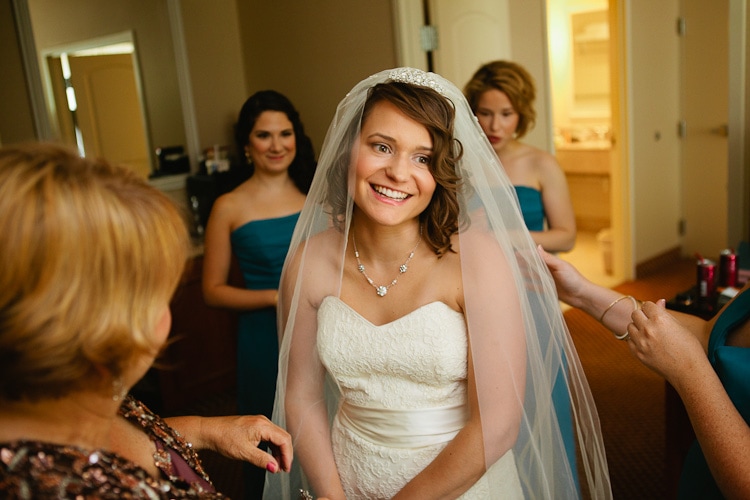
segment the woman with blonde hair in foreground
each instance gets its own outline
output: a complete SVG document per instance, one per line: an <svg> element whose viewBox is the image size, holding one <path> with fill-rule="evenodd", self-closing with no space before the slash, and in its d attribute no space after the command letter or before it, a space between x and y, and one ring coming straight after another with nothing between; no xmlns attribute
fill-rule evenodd
<svg viewBox="0 0 750 500"><path fill-rule="evenodd" d="M64 499L91 498L225 498L214 488L195 450L208 448L234 459L245 460L270 471L289 470L292 461L290 436L263 417L179 417L162 420L127 392L145 374L166 342L171 323L169 304L189 254L189 237L179 209L163 194L125 168L79 157L75 152L48 143L0 148L0 287L0 494L4 498ZM275 457L256 448L261 440L274 443Z"/></svg>

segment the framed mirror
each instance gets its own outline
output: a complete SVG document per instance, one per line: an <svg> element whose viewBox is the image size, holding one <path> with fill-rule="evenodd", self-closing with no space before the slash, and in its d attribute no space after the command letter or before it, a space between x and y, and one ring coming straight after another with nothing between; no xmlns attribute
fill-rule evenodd
<svg viewBox="0 0 750 500"><path fill-rule="evenodd" d="M151 159L140 74L132 32L124 32L105 37L82 41L42 51L49 112L61 140L65 143L76 147L83 156L105 157L116 163L127 165L143 177L148 177L152 171Z"/></svg>
<svg viewBox="0 0 750 500"><path fill-rule="evenodd" d="M87 154L100 154L112 160L128 164L145 177L157 170L156 148L185 145L191 154L199 150L191 122L190 93L184 90L187 68L180 66L184 52L182 33L174 27L180 21L178 0L131 0L127 2L112 0L13 0L31 98L38 138L42 140L61 140L76 146ZM73 86L76 97L74 114L70 112L67 95ZM79 68L105 60L106 51L109 68ZM76 66L85 76L76 84ZM65 77L71 69L73 78ZM87 96L82 100L79 93Z"/></svg>

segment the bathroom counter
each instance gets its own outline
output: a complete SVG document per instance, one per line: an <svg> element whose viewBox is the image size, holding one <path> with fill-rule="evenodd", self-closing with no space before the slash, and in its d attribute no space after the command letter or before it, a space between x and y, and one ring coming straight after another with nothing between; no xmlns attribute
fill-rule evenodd
<svg viewBox="0 0 750 500"><path fill-rule="evenodd" d="M558 149L556 155L558 161L565 174L576 218L576 223L579 230L597 231L610 226L610 176L611 148L608 142L606 147L594 147L589 143L575 143L575 148Z"/></svg>
<svg viewBox="0 0 750 500"><path fill-rule="evenodd" d="M581 146L580 148L572 149L568 148L562 149L558 149L555 155L561 167L566 174L610 175L610 162L611 148L594 148Z"/></svg>

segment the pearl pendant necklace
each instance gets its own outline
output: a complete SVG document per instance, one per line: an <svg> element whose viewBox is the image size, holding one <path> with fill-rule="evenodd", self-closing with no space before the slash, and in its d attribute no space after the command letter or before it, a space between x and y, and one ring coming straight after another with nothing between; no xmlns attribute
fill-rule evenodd
<svg viewBox="0 0 750 500"><path fill-rule="evenodd" d="M404 263L399 266L399 275L395 278L387 285L377 285L367 274L365 270L365 266L361 263L359 254L356 243L356 240L352 232L352 240L354 249L354 253L357 263L358 271L363 275L370 285L374 287L378 296L383 297L387 294L388 290L397 283L398 277L407 272L409 263L413 257L416 250L421 242L422 236L422 227L420 223L420 229L418 241L408 256Z"/></svg>

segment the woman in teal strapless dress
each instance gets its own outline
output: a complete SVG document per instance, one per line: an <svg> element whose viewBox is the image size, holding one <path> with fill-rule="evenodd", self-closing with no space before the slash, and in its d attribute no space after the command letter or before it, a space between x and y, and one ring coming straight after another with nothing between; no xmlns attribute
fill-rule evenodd
<svg viewBox="0 0 750 500"><path fill-rule="evenodd" d="M298 113L290 101L278 92L268 90L255 93L245 103L240 112L235 133L240 156L246 158L251 177L230 192L219 197L213 205L206 231L203 276L203 293L207 305L239 310L237 358L237 409L239 414L262 414L270 418L273 409L278 359L278 339L276 321L277 292L281 271L296 222L305 200L315 169L315 159L310 139L306 136ZM265 471L245 466L245 498L258 498L262 496ZM246 288L231 287L228 280L233 254L237 258Z"/></svg>
<svg viewBox="0 0 750 500"><path fill-rule="evenodd" d="M573 249L576 236L575 216L564 173L553 155L519 141L534 125L536 114L533 106L535 87L532 77L525 69L516 63L505 61L494 61L480 67L465 86L464 92L470 105L516 191L522 215L535 243L552 252L563 252Z"/></svg>

